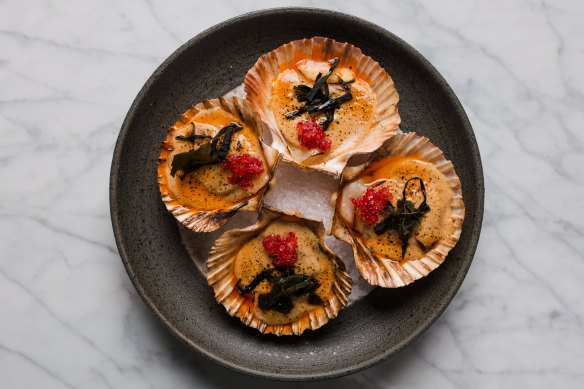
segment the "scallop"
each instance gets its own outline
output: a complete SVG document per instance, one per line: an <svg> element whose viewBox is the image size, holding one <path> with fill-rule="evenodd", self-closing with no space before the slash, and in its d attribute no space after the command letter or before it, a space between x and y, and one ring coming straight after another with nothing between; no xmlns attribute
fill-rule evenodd
<svg viewBox="0 0 584 389"><path fill-rule="evenodd" d="M388 140L362 165L347 167L343 170L338 191L332 195L335 210L329 231L338 238L346 241L352 245L357 269L369 284L390 288L405 286L425 276L442 264L450 251L456 244L461 234L465 211L460 181L451 162L446 159L441 151L426 138L412 133L397 135ZM362 219L354 203L369 187L373 191L385 190L389 204L377 215L377 219L370 224ZM394 211L399 207L398 201L409 201L416 208L420 215L419 224L407 234L400 235L400 225ZM382 224L388 228L380 228Z"/></svg>
<svg viewBox="0 0 584 389"><path fill-rule="evenodd" d="M237 211L256 211L261 208L264 196L274 183L273 175L281 157L278 151L264 143L261 136L261 122L257 114L253 111L250 103L236 97L206 100L190 108L180 118L168 131L166 138L162 145L157 167L159 189L165 206L179 222L195 232L208 232L218 229ZM224 128L231 125L239 128L233 132L227 145L227 135L218 136L219 144L225 143L228 148L227 157L247 155L261 165L261 171L252 177L243 185L233 180L230 172L226 170L220 160L200 166L186 173L182 171L175 172L172 168L177 155L210 146L208 143Z"/></svg>
<svg viewBox="0 0 584 389"><path fill-rule="evenodd" d="M256 224L243 229L230 230L222 234L215 242L207 262L207 281L214 291L216 300L225 307L229 315L239 318L246 325L256 329L263 333L271 333L277 335L301 335L306 329L316 330L338 315L339 311L347 304L352 284L351 278L346 271L343 263L324 243L325 230L322 221L304 218L300 212L294 210L280 211L266 206L262 212ZM267 236L287 236L292 233L295 237L297 246L295 253L296 259L291 268L276 267L264 245ZM311 285L310 294L297 291L284 298L288 302L268 305L265 301L278 292L277 288L293 280L302 280ZM265 278L266 273L271 277Z"/></svg>
<svg viewBox="0 0 584 389"><path fill-rule="evenodd" d="M247 73L244 84L248 99L272 134L272 146L284 155L284 159L304 168L319 170L337 177L351 156L371 152L387 139L396 134L400 120L397 105L399 97L391 78L383 68L371 58L363 54L360 49L350 44L323 37L314 37L290 42L260 57L254 66ZM326 83L326 89L332 98L338 98L347 92L341 81L350 86L351 98L338 104L329 119L323 111L307 112L291 117L293 111L300 109L306 104L299 96L300 89L312 88L317 78L325 76L334 67ZM297 127L299 123L313 118L320 123L329 123L325 133L331 145L327 148L306 148L300 140ZM335 66L335 58L339 59Z"/></svg>

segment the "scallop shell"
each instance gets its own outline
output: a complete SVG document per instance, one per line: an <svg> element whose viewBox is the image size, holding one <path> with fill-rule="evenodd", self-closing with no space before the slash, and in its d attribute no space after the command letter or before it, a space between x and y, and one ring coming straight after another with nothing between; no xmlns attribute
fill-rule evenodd
<svg viewBox="0 0 584 389"><path fill-rule="evenodd" d="M271 333L278 336L285 335L299 335L307 329L316 330L338 315L339 310L347 304L352 285L352 280L346 271L343 263L324 243L325 230L321 220L304 218L300 212L295 210L281 211L265 206L256 224L243 229L227 231L218 238L211 249L209 258L207 262L207 278L209 285L213 287L216 300L223 305L229 314L238 318L247 326L258 329L262 333ZM322 250L328 254L332 261L336 270L331 296L327 299L323 299L324 303L292 323L286 324L270 325L258 318L251 309L253 300L240 294L236 288L237 280L234 275L235 258L241 246L254 237L272 222L281 218L295 221L300 220L312 230L318 237Z"/></svg>
<svg viewBox="0 0 584 389"><path fill-rule="evenodd" d="M256 211L261 208L264 196L274 184L274 176L275 170L282 157L275 149L265 144L262 139L261 122L258 116L253 110L248 101L235 97L206 100L192 107L183 114L179 119L168 131L166 140L162 144L161 153L158 159L158 182L162 200L169 212L173 214L177 220L190 229L196 232L208 232L216 230L228 221L237 211ZM180 203L169 188L168 181L168 156L173 149L169 140L177 129L192 121L193 117L203 110L213 109L217 107L236 116L257 134L265 157L267 167L270 171L270 176L265 186L253 195L232 206L223 209L209 210L195 209Z"/></svg>
<svg viewBox="0 0 584 389"><path fill-rule="evenodd" d="M397 135L386 141L382 147L372 154L367 162L361 165L352 167L346 167L342 173L338 191L332 196L332 200L335 205L335 211L329 231L338 238L346 241L352 245L357 268L366 281L371 284L389 288L405 286L425 276L442 264L448 253L455 245L460 237L465 211L460 181L454 170L452 163L445 158L441 150L434 146L427 138L411 133ZM452 234L439 242L420 259L407 261L403 264L389 259L374 256L367 246L346 227L338 212L336 205L336 198L346 183L355 179L373 162L392 156L408 156L416 153L423 159L434 163L439 171L445 175L448 183L454 194L451 204L453 221L455 229Z"/></svg>
<svg viewBox="0 0 584 389"><path fill-rule="evenodd" d="M293 41L261 56L247 74L244 83L248 99L272 134L272 146L283 154L285 160L293 162L303 168L319 170L337 176L342 170L351 156L371 152L378 148L382 142L396 134L400 119L397 108L399 97L392 80L385 70L375 61L370 57L364 55L359 48L347 43L338 42L332 39L321 37ZM275 116L270 107L269 101L273 82L283 69L287 68L294 61L305 58L320 61L330 60L335 57L339 57L339 66L350 66L357 76L368 82L376 97L378 109L375 121L372 127L365 137L353 145L349 145L346 150L337 155L333 152L330 159L318 165L310 165L294 158L289 150L287 142L278 127Z"/></svg>

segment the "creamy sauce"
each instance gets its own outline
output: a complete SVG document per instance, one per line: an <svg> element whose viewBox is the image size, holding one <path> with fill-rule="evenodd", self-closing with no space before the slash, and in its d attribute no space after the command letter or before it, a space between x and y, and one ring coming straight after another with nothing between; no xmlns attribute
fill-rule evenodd
<svg viewBox="0 0 584 389"><path fill-rule="evenodd" d="M410 238L403 261L418 259L424 256L427 250L454 232L455 228L453 222L451 205L453 193L444 174L439 171L433 163L422 160L415 156L407 157L394 157L379 161L373 164L362 173L359 178L345 186L338 200L339 213L346 224L358 232L359 238L378 256L397 261L402 261L402 246L396 230L390 230L378 236L373 230L373 226L369 226L364 223L356 216L351 220L354 210L350 198L355 197L354 188L364 188L361 193L368 187L378 187L386 186L393 196L392 204L396 206L397 201L402 198L403 189L407 180L414 177L420 177L424 182L427 198L427 203L432 209L423 216L420 226ZM418 181L409 183L406 193L406 199L412 201L417 207L424 200ZM383 213L379 217L380 222L387 214Z"/></svg>
<svg viewBox="0 0 584 389"><path fill-rule="evenodd" d="M321 155L310 159L310 164L319 164L331 158L357 142L366 135L373 125L377 109L376 101L374 93L366 81L355 76L349 68L337 68L330 81L338 80L335 74L340 74L349 81L351 77L356 81L350 84L353 98L341 104L335 111L335 119L330 125L325 134L332 142L331 148ZM273 82L271 91L270 104L280 131L287 142L292 155L299 160L304 160L313 155L323 153L318 150L308 150L302 146L299 141L296 127L298 122L313 118L322 123L325 118L323 112L312 115L305 113L292 119L287 119L284 115L289 112L298 109L306 103L297 101L294 86L302 84L312 87L314 81L310 79L315 71L310 72L306 70L306 60L297 62L293 68L283 70ZM331 97L337 97L346 93L340 85L331 83L329 87ZM330 66L327 62L311 62L319 70L325 69L327 73ZM307 77L295 67L299 65L310 78Z"/></svg>
<svg viewBox="0 0 584 389"><path fill-rule="evenodd" d="M328 255L319 248L318 236L303 224L276 220L258 235L242 246L236 256L234 272L235 279L241 279L241 285L248 285L263 270L273 268L272 261L262 244L263 238L271 233L282 235L292 231L298 239L297 260L294 265L294 271L298 274L305 274L314 278L321 284L315 292L324 301L330 296L335 274L335 269ZM298 297L292 297L294 306L290 312L285 314L272 310L263 311L257 305L258 295L271 291L272 285L265 279L252 292L254 300L251 308L256 316L270 325L287 324L297 320L317 307L316 305L308 304L306 295Z"/></svg>
<svg viewBox="0 0 584 389"><path fill-rule="evenodd" d="M239 118L217 107L200 112L192 118L192 122L181 127L171 135L170 143L174 149L169 153L166 172L169 188L181 204L195 209L210 210L232 206L255 194L268 182L270 172L263 153L260 142L255 132L244 124ZM212 137L222 128L229 125L233 120L244 127L232 135L229 154L237 155L247 153L261 159L264 166L264 171L252 180L253 186L245 191L236 184L230 184L228 180L231 173L224 170L220 163L204 166L188 174L181 180L178 176L172 177L170 171L172 160L176 154L193 150L193 142L176 140L175 137L180 135L187 136L192 133L194 124L196 134L208 135ZM194 148L198 147L209 140L196 140Z"/></svg>

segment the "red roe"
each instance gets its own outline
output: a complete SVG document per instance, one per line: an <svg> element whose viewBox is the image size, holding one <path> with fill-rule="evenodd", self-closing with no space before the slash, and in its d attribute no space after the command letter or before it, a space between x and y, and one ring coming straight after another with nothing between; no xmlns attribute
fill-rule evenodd
<svg viewBox="0 0 584 389"><path fill-rule="evenodd" d="M327 138L325 133L322 127L318 123L315 119L309 119L311 120L301 121L297 123L297 128L298 138L301 144L305 147L309 149L317 148L323 151L330 149L332 143L330 139Z"/></svg>
<svg viewBox="0 0 584 389"><path fill-rule="evenodd" d="M298 242L296 236L292 231L287 234L282 235L271 234L263 238L262 243L265 250L271 255L274 267L282 267L280 266L292 267L297 259L297 252Z"/></svg>
<svg viewBox="0 0 584 389"><path fill-rule="evenodd" d="M264 167L262 162L260 159L249 154L244 154L240 155L228 155L226 159L223 161L222 165L225 170L231 173L229 179L229 183L238 184L244 191L253 186L252 179L264 171Z"/></svg>
<svg viewBox="0 0 584 389"><path fill-rule="evenodd" d="M365 222L370 225L375 224L378 220L379 215L387 205L387 202L392 200L393 196L387 187L382 187L377 190L373 188L367 188L365 192L359 197L355 198L351 198L351 201L357 210L357 215Z"/></svg>

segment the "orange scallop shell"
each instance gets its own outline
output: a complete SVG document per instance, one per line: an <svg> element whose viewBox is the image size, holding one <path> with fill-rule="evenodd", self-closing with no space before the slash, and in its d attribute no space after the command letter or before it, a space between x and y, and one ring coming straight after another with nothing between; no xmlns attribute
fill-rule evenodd
<svg viewBox="0 0 584 389"><path fill-rule="evenodd" d="M231 216L239 211L256 211L261 208L264 196L274 184L274 172L282 156L274 149L262 142L261 122L258 116L252 109L248 101L235 97L206 100L188 109L168 131L167 138L162 144L161 151L158 161L158 182L162 200L169 212L171 212L177 220L188 228L196 232L208 232L216 230L228 221ZM236 116L257 134L266 159L267 167L270 171L270 177L266 185L253 195L237 204L221 209L208 210L196 209L180 203L169 188L168 183L168 158L169 154L172 150L172 146L169 141L177 129L192 121L193 117L203 110L211 109L217 107Z"/></svg>
<svg viewBox="0 0 584 389"><path fill-rule="evenodd" d="M367 162L359 166L347 167L343 170L338 190L332 197L335 210L329 231L338 238L347 242L352 245L357 268L365 280L370 284L390 288L405 286L425 276L442 264L450 250L456 245L461 233L465 212L460 181L454 170L452 163L445 158L442 152L425 137L418 136L414 133L399 134L386 141L382 147L372 154ZM385 258L375 256L365 244L346 227L338 212L336 199L346 183L355 179L373 162L392 156L406 156L415 154L423 159L434 163L439 171L445 175L448 183L454 194L451 203L453 221L455 229L453 233L442 240L431 249L422 258L401 263Z"/></svg>
<svg viewBox="0 0 584 389"><path fill-rule="evenodd" d="M207 262L207 278L209 285L213 287L216 300L222 304L230 315L238 318L246 325L256 329L263 333L271 333L279 336L284 335L299 335L308 329L316 330L337 316L341 308L347 304L352 284L350 276L346 273L344 264L324 243L325 230L322 221L304 218L300 212L294 210L280 211L270 207L265 207L262 211L261 215L256 224L243 229L230 230L221 235L215 242ZM311 311L292 323L286 324L270 325L255 316L252 307L253 299L240 294L236 288L237 280L234 274L235 258L241 246L254 237L276 219L300 220L317 235L323 251L328 254L336 270L331 295L324 302L323 306L317 306Z"/></svg>
<svg viewBox="0 0 584 389"><path fill-rule="evenodd" d="M244 84L248 99L272 134L272 146L284 155L284 159L292 162L303 168L319 170L334 175L338 175L352 155L367 153L375 150L387 139L396 134L400 122L400 118L397 108L399 97L391 78L383 68L376 61L362 53L360 49L348 43L342 43L325 37L313 37L313 38L293 41L261 56L256 63L247 73ZM279 129L269 103L271 92L272 84L281 72L302 59L308 58L320 61L326 61L335 57L339 57L339 67L350 67L356 76L368 82L375 95L377 102L377 112L375 121L372 127L364 137L348 147L346 151L335 156L318 165L311 165L295 159L290 152L286 141ZM352 141L350 138L344 142Z"/></svg>

